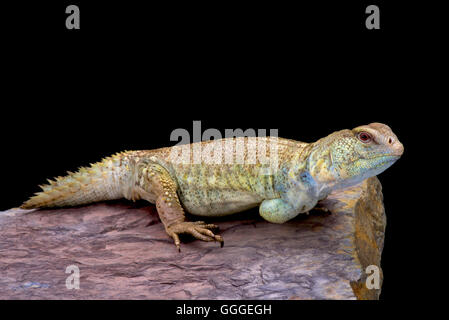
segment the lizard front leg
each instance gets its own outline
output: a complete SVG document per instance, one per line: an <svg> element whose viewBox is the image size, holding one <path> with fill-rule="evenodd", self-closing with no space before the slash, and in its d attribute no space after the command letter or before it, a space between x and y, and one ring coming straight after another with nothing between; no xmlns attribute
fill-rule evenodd
<svg viewBox="0 0 449 320"><path fill-rule="evenodd" d="M261 204L259 208L259 212L262 217L269 222L281 224L293 218L299 214L299 210L296 209L290 204L286 201L280 198L276 199L264 200Z"/></svg>
<svg viewBox="0 0 449 320"><path fill-rule="evenodd" d="M273 223L283 223L295 217L301 213L306 213L314 207L317 201L310 197L305 193L298 192L300 193L288 194L287 199L283 198L270 199L264 200L261 204L259 208L259 212L262 217L266 220Z"/></svg>
<svg viewBox="0 0 449 320"><path fill-rule="evenodd" d="M185 214L177 193L177 184L166 169L159 164L150 162L145 165L138 166L138 184L140 191L139 193L140 197L156 204L157 211L168 235L173 238L175 244L180 252L180 243L179 234L189 234L197 239L205 241L219 241L223 247L223 237L216 235L210 230L219 228L213 224L207 224L203 221L189 222L185 221Z"/></svg>

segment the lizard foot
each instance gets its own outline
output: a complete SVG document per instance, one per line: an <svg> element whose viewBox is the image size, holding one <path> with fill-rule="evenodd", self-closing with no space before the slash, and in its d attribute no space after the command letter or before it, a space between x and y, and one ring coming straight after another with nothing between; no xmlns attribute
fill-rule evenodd
<svg viewBox="0 0 449 320"><path fill-rule="evenodd" d="M167 232L171 238L172 237L179 252L180 252L180 243L179 234L189 234L197 239L205 241L216 241L220 242L222 248L224 244L224 241L222 237L213 233L210 229L218 229L218 226L211 224L207 224L202 221L197 221L195 222L180 222L170 226L167 228Z"/></svg>

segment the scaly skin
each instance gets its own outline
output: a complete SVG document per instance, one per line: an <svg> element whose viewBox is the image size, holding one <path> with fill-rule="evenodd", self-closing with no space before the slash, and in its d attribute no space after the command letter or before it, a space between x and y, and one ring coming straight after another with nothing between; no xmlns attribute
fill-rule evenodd
<svg viewBox="0 0 449 320"><path fill-rule="evenodd" d="M286 139L265 137L241 138L230 138L144 151L128 151L116 154L88 167L56 179L41 187L43 190L20 206L25 209L79 205L100 201L124 198L132 200L143 199L156 204L157 210L167 232L174 240L176 247L180 249L179 233L188 233L201 240L223 242L223 238L210 231L217 226L200 222L185 222L184 210L199 216L220 216L234 213L258 206L260 215L269 222L283 223L302 213L306 213L334 190L348 187L382 172L394 163L403 153L403 146L388 126L378 122L348 130L337 131L313 143L305 143Z"/></svg>

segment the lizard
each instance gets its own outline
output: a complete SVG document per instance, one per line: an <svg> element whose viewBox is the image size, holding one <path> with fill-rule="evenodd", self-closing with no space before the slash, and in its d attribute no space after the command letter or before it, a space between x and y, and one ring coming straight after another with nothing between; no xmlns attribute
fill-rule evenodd
<svg viewBox="0 0 449 320"><path fill-rule="evenodd" d="M260 216L272 223L284 223L302 213L307 213L333 191L349 187L384 171L400 158L404 150L402 143L386 124L372 123L354 128L334 132L325 137L310 143L275 137L236 137L205 141L150 150L124 151L108 157L87 167L82 167L76 172L68 172L66 176L56 178L41 186L42 190L21 205L23 209L75 206L101 201L123 198L134 200L143 199L155 205L161 221L179 251L181 244L179 234L189 234L199 240L220 242L223 247L224 239L213 232L219 227L200 221L186 221L185 211L198 216L209 217L229 215L259 206Z"/></svg>

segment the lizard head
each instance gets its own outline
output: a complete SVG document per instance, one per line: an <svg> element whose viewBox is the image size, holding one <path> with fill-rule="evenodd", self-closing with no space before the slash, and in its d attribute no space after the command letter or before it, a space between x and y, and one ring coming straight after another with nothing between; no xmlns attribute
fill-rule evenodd
<svg viewBox="0 0 449 320"><path fill-rule="evenodd" d="M379 174L385 170L401 157L405 148L388 126L380 123L372 123L370 124L357 127L351 130L344 130L336 132L323 139L323 144L328 148L320 148L321 155L328 154L327 161L321 165L316 166L315 172L327 181L332 180L341 186L355 184L365 179Z"/></svg>

